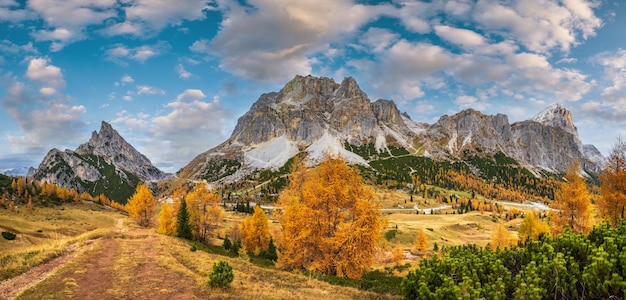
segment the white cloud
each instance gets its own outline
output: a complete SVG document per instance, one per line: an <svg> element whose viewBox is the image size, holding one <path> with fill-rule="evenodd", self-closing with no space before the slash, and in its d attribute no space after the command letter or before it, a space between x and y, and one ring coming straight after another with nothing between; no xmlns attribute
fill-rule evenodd
<svg viewBox="0 0 626 300"><path fill-rule="evenodd" d="M41 16L44 21L47 28L37 31L32 34L35 39L39 41L52 41L51 47L51 51L59 51L68 44L84 38L85 36L84 31L87 26L101 24L106 20L117 16L117 12L114 7L118 4L116 0L31 0L27 2L27 7Z"/></svg>
<svg viewBox="0 0 626 300"><path fill-rule="evenodd" d="M20 4L14 0L6 0L1 2L0 3L0 20L11 22L19 22L35 18L36 14L30 10L26 9L19 9Z"/></svg>
<svg viewBox="0 0 626 300"><path fill-rule="evenodd" d="M386 29L371 27L361 36L360 40L360 44L370 49L374 52L379 52L384 50L394 43L400 38L399 34L390 31Z"/></svg>
<svg viewBox="0 0 626 300"><path fill-rule="evenodd" d="M150 95L165 95L166 92L162 89L155 87L147 85L137 85L136 87L138 96L139 95L147 94Z"/></svg>
<svg viewBox="0 0 626 300"><path fill-rule="evenodd" d="M23 153L29 153L40 158L51 148L56 147L61 149L77 143L86 124L82 121L82 115L87 111L83 105L71 105L69 99L62 95L58 95L59 91L55 90L57 94L54 98L47 97L46 87L39 93L44 96L39 96L23 83L19 82L14 82L9 85L4 98L0 100L0 104L7 115L18 125L20 132L7 133L6 137L15 151Z"/></svg>
<svg viewBox="0 0 626 300"><path fill-rule="evenodd" d="M524 0L516 1L508 5L504 2L493 0L479 0L476 4L473 13L474 18L484 30L491 31L502 35L506 38L511 38L517 41L531 51L544 53L556 50L568 52L572 46L580 44L579 38L583 40L595 34L596 30L602 26L602 21L594 15L591 8L595 6L595 2L580 0L570 0L561 2L554 0Z"/></svg>
<svg viewBox="0 0 626 300"><path fill-rule="evenodd" d="M143 63L149 59L160 55L169 51L171 47L170 44L164 41L160 41L153 45L144 45L132 48L130 48L122 44L117 44L110 47L105 51L106 55L106 59L118 63L122 65L127 65L127 60L134 60L138 62Z"/></svg>
<svg viewBox="0 0 626 300"><path fill-rule="evenodd" d="M169 25L176 26L180 25L183 21L187 20L191 21L196 20L201 20L206 18L204 11L213 9L209 4L211 0L183 0L173 1L151 0L131 0L126 2L123 8L126 19L122 22L112 24L103 31L109 35L113 35L128 34L138 36L149 34L156 31L159 31Z"/></svg>
<svg viewBox="0 0 626 300"><path fill-rule="evenodd" d="M208 149L220 142L226 137L224 124L226 119L230 117L229 113L223 108L219 99L216 95L211 101L206 101L207 96L199 89L188 89L164 106L171 111L167 114L151 119L151 124L149 132L153 137L151 142L156 147L150 147L155 160L161 164L179 167L188 162L201 151Z"/></svg>
<svg viewBox="0 0 626 300"><path fill-rule="evenodd" d="M50 64L49 59L43 58L32 58L29 63L26 74L26 78L36 81L42 85L40 91L44 95L52 95L65 87L65 80L63 79L63 75L60 68Z"/></svg>
<svg viewBox="0 0 626 300"><path fill-rule="evenodd" d="M379 16L384 12L390 12L392 8L388 6L370 6L355 4L349 0L327 1L308 0L298 1L281 0L273 1L254 0L247 2L248 6L244 7L235 2L219 2L224 16L219 33L208 44L201 39L190 48L200 53L207 50L220 57L220 68L242 77L263 81L282 82L292 78L296 74L310 74L316 61L315 55L326 53L331 43L341 41L357 33L361 27Z"/></svg>
<svg viewBox="0 0 626 300"><path fill-rule="evenodd" d="M489 106L487 102L481 101L477 98L473 96L464 95L460 95L454 101L456 105L458 105L461 109L465 109L472 108L476 110L480 111L484 110Z"/></svg>
<svg viewBox="0 0 626 300"><path fill-rule="evenodd" d="M5 53L14 55L19 54L24 54L26 53L30 54L34 54L38 53L37 49L34 48L32 42L29 42L23 45L19 45L12 42L6 39L5 39L1 41L0 42L0 53Z"/></svg>
<svg viewBox="0 0 626 300"><path fill-rule="evenodd" d="M178 64L175 69L180 78L185 79L191 78L193 74L184 69L184 67L182 64Z"/></svg>
<svg viewBox="0 0 626 300"><path fill-rule="evenodd" d="M452 43L461 45L465 48L472 48L481 46L485 45L485 41L483 36L471 30L458 28L442 25L436 25L435 28L435 33L442 38Z"/></svg>
<svg viewBox="0 0 626 300"><path fill-rule="evenodd" d="M121 79L120 82L123 84L121 85L129 84L134 82L134 80L130 75L124 74Z"/></svg>

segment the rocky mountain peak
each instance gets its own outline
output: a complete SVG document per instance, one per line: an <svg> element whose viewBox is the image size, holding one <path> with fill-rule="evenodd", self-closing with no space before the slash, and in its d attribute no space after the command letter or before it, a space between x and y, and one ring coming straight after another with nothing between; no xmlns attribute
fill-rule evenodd
<svg viewBox="0 0 626 300"><path fill-rule="evenodd" d="M90 154L103 157L107 161L125 170L137 175L142 181L151 181L165 179L165 174L161 171L152 165L149 159L139 152L120 135L109 123L102 121L100 131L98 132L94 131L89 141L81 145L76 149L76 153L81 154Z"/></svg>
<svg viewBox="0 0 626 300"><path fill-rule="evenodd" d="M573 135L578 137L577 129L574 124L571 112L559 103L556 103L549 106L533 117L530 120L543 124L543 125L560 128Z"/></svg>

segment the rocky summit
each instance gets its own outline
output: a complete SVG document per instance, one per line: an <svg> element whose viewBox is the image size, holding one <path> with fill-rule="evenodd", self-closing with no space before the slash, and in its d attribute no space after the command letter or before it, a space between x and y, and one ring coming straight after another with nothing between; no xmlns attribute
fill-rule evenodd
<svg viewBox="0 0 626 300"><path fill-rule="evenodd" d="M600 172L604 159L594 146L581 144L571 113L561 105L553 105L526 121L511 124L506 115L500 114L493 116L469 109L450 116L445 115L433 124L414 122L408 115L400 112L393 101L380 99L372 103L353 78L345 78L340 84L329 78L306 76L297 76L279 91L263 94L239 120L230 138L220 145L201 154L178 172L179 177L191 179L205 179L209 181L235 181L257 170L278 169L297 154L307 155L309 162L314 163L323 159L325 153L340 155L350 163L368 166L371 161L381 156L407 155L424 156L447 161L462 161L469 156L502 154L515 160L522 166L531 170L562 173L575 161L579 161L583 170L592 173ZM356 149L369 149L381 155L365 155Z"/></svg>
<svg viewBox="0 0 626 300"><path fill-rule="evenodd" d="M139 152L131 145L109 124L103 121L99 132L94 131L89 141L81 145L75 151L69 150L61 151L57 149L50 150L41 163L38 168L30 171L29 177L39 180L44 181L81 192L88 192L93 195L98 195L102 193L113 200L123 203L131 196L138 182L149 182L165 179L166 175L152 164L149 159Z"/></svg>

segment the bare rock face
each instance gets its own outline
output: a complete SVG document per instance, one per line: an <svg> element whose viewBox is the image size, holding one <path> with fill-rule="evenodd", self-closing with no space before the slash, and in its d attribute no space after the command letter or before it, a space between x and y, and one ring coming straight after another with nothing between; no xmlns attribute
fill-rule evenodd
<svg viewBox="0 0 626 300"><path fill-rule="evenodd" d="M552 105L530 120L511 125L505 114L488 115L469 109L450 116L444 115L434 124L414 122L408 115L400 113L393 101L380 99L372 103L353 78L346 78L340 83L324 77L297 76L279 91L263 94L239 120L230 138L219 146L199 155L178 173L179 177L194 179L202 178L212 181L223 178L240 179L256 169L277 169L297 153L305 152L311 160L322 159L324 152L338 153L351 163L367 165L368 161L343 147L347 143L357 146L372 144L378 152L390 151L388 146L404 147L410 153L422 153L438 159L461 161L476 153L495 154L501 152L527 168L563 173L575 160L580 161L583 169L596 173L601 170L603 156L594 147L581 145L570 111L559 105Z"/></svg>
<svg viewBox="0 0 626 300"><path fill-rule="evenodd" d="M263 94L239 120L230 138L221 145L198 156L178 173L181 178L205 178L213 176L207 172L214 169L227 170L216 167L227 160L240 162L241 175L255 168L276 168L282 166L290 157L303 150L309 153L310 157L321 156L321 152L327 151L341 154L348 160L353 159L357 163L366 164L362 159L342 147L345 142L356 145L375 143L382 152L388 141L403 141L405 147L416 135L409 129L392 101L382 100L372 103L353 78L347 77L339 84L330 78L306 76L297 76L277 92ZM268 158L267 154L272 152L281 157L276 159ZM232 175L230 170L222 174Z"/></svg>
<svg viewBox="0 0 626 300"><path fill-rule="evenodd" d="M99 132L93 131L90 139L87 143L80 145L76 150L76 154L85 155L89 154L103 157L108 162L137 176L143 181L157 181L165 178L164 173L152 165L149 159L139 152L131 145L125 141L111 125L103 121Z"/></svg>
<svg viewBox="0 0 626 300"><path fill-rule="evenodd" d="M38 168L29 173L30 177L80 192L89 192L94 195L103 193L113 200L124 203L134 190L136 185L140 181L148 182L161 180L167 178L164 173L152 165L150 161L122 138L117 131L112 128L110 124L103 121L99 132L93 132L91 138L88 142L81 145L74 151L70 150L61 151L56 149L49 151Z"/></svg>
<svg viewBox="0 0 626 300"><path fill-rule="evenodd" d="M474 151L477 149L490 153L502 152L507 153L509 149L514 148L514 142L510 124L506 115L500 114L493 116L484 115L476 110L468 109L451 116L444 115L423 134L430 153L435 156L443 158L448 157L459 158L463 158L465 151Z"/></svg>

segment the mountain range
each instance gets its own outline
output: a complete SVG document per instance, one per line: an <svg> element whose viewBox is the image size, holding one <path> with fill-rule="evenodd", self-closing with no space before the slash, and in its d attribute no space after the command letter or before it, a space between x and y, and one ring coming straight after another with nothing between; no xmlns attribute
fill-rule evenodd
<svg viewBox="0 0 626 300"><path fill-rule="evenodd" d="M285 166L295 155L303 155L311 166L324 159L327 154L341 157L350 163L369 168L372 161L397 156L417 156L439 161L462 162L478 155L489 159L497 155L508 157L537 176L543 173L562 173L575 161L580 161L581 171L591 175L600 173L605 159L593 145L582 144L570 111L558 104L551 105L532 118L511 124L505 114L485 115L470 108L450 116L445 115L433 124L415 122L405 113L401 113L393 101L381 99L372 102L353 78L349 77L338 83L328 77L296 76L279 91L262 94L247 113L240 117L231 137L218 146L200 154L178 172L177 177L193 180L203 179L216 185L239 181L261 170L277 170ZM29 176L70 188L94 193L103 192L116 201L124 202L139 181L149 182L167 179L168 176L153 166L149 160L130 145L107 122L102 122L100 132L93 132L90 140L73 151L52 149L46 156L38 168L30 171Z"/></svg>
<svg viewBox="0 0 626 300"><path fill-rule="evenodd" d="M259 169L278 169L297 153L304 152L312 164L324 158L324 153L339 154L350 163L368 166L368 159L348 149L371 144L377 153L387 153L393 156L392 147L403 148L411 154L427 156L438 160L459 161L478 152L492 155L500 152L532 171L545 171L553 173L562 173L575 161L580 161L583 171L596 174L601 171L604 159L595 146L582 144L570 112L559 104L554 104L528 120L511 124L505 114L485 115L470 108L451 116L444 115L433 124L415 122L405 113L400 112L393 101L381 99L371 102L352 77L345 78L340 84L326 77L298 76L286 84L282 91L263 94L239 120L230 138L218 146L199 155L177 173L181 177L198 179L235 181Z"/></svg>

